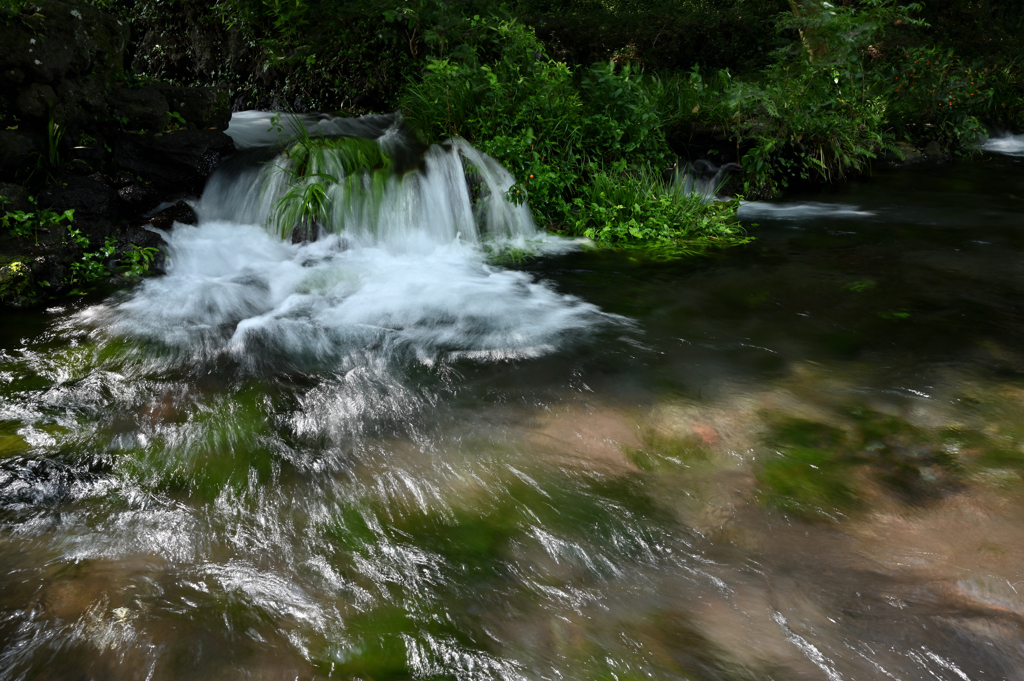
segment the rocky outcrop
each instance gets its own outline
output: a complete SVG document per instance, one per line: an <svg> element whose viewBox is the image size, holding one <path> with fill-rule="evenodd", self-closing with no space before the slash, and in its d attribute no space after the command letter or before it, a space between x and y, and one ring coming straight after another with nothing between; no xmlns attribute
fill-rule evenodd
<svg viewBox="0 0 1024 681"><path fill-rule="evenodd" d="M38 153L36 144L32 137L21 132L9 130L0 130L0 176L7 177L14 177L30 160L34 153Z"/></svg>
<svg viewBox="0 0 1024 681"><path fill-rule="evenodd" d="M142 137L126 136L119 138L113 160L117 168L143 179L151 190L167 198L175 198L167 195L184 193L197 194L202 190L206 180L223 157L234 150L234 144L230 137L216 130L184 130L166 134Z"/></svg>
<svg viewBox="0 0 1024 681"><path fill-rule="evenodd" d="M45 129L51 114L66 125L77 127L105 114L107 82L122 71L122 55L129 37L128 26L89 4L56 0L42 0L22 13L19 21L0 22L0 70L13 102L10 113L19 118L19 131L37 131Z"/></svg>
<svg viewBox="0 0 1024 681"><path fill-rule="evenodd" d="M225 88L178 86L155 82L129 83L123 71L124 50L129 38L129 26L82 0L39 0L24 7L21 14L0 22L0 195L9 197L2 210L54 215L74 210L72 239L66 221L35 230L31 238L0 228L0 305L31 305L70 288L74 264L86 253L114 253L108 263L114 272L141 249L163 249L161 236L145 226L159 203L198 195L212 171L235 146L224 133L231 116L229 95ZM154 255L151 271L161 271L163 254ZM179 206L177 216L163 219L165 228L186 214Z"/></svg>
<svg viewBox="0 0 1024 681"><path fill-rule="evenodd" d="M158 83L129 83L123 71L123 55L129 36L129 26L82 0L40 0L27 6L17 18L0 22L0 145L0 181L24 181L39 170L56 176L56 171L77 170L81 175L96 172L114 173L119 169L111 157L121 138L133 133L154 136L174 130L226 130L230 117L229 93L224 89L209 87L190 88Z"/></svg>
<svg viewBox="0 0 1024 681"><path fill-rule="evenodd" d="M111 114L130 130L162 131L172 124L181 126L189 130L203 130L208 129L225 130L230 120L231 110L227 90L213 87L183 87L157 83L133 88L123 87L112 92L109 98Z"/></svg>

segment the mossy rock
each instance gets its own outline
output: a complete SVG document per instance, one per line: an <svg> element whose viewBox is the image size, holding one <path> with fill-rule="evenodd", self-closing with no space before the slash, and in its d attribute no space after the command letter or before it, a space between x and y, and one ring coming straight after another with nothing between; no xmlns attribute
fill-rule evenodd
<svg viewBox="0 0 1024 681"><path fill-rule="evenodd" d="M762 415L770 429L763 442L773 451L758 466L757 476L761 487L759 497L762 502L802 518L832 519L864 507L868 493L860 481L873 481L905 503L916 505L927 504L960 487L963 469L960 459L949 448L941 433L920 428L903 419L863 407L855 407L842 415L844 427L801 418Z"/></svg>

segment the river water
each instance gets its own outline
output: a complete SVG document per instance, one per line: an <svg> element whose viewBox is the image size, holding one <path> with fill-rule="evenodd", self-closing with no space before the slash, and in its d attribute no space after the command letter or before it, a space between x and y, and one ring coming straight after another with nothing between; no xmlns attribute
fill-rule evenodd
<svg viewBox="0 0 1024 681"><path fill-rule="evenodd" d="M828 191L743 206L741 215L757 241L707 258L661 264L540 236L514 206L474 232L461 190L431 188L423 177L397 188L379 229L344 231L304 245L285 242L244 220L246 200L229 198L245 171L222 179L199 204L201 225L171 232L169 274L124 293L37 312L5 314L0 332L0 679L567 679L585 681L656 679L1024 679L1024 147L1011 139L970 161L887 171ZM537 255L500 266L486 246L501 242ZM458 151L434 149L432 178L445 176Z"/></svg>

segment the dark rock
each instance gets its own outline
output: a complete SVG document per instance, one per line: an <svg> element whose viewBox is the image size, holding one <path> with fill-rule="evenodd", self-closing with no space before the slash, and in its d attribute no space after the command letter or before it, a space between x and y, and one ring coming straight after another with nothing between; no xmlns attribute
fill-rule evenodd
<svg viewBox="0 0 1024 681"><path fill-rule="evenodd" d="M230 137L219 131L198 130L192 131L185 130L166 134L143 137L132 135L122 135L118 140L114 155L114 162L118 167L151 183L153 189L166 195L199 194L207 179L224 156L234 151L234 144Z"/></svg>
<svg viewBox="0 0 1024 681"><path fill-rule="evenodd" d="M115 187L119 189L132 184L136 181L132 174L125 171L118 171L109 179Z"/></svg>
<svg viewBox="0 0 1024 681"><path fill-rule="evenodd" d="M67 280L66 261L54 253L42 256L38 256L32 259L30 267L32 275L36 282L45 287L51 292L58 292L63 288Z"/></svg>
<svg viewBox="0 0 1024 681"><path fill-rule="evenodd" d="M57 101L57 96L53 89L48 85L37 83L32 83L18 95L15 104L18 112L23 116L31 118L46 118Z"/></svg>
<svg viewBox="0 0 1024 681"><path fill-rule="evenodd" d="M222 131L227 129L231 114L230 100L225 89L213 87L183 87L161 84L156 86L164 96L171 110L181 115L190 129L203 129L214 128Z"/></svg>
<svg viewBox="0 0 1024 681"><path fill-rule="evenodd" d="M32 210L32 205L29 199L28 191L23 186L16 184L4 183L0 183L0 197L2 197L2 211L24 211L28 212Z"/></svg>
<svg viewBox="0 0 1024 681"><path fill-rule="evenodd" d="M83 1L37 0L32 16L25 16L23 21L0 22L0 63L21 70L35 82L51 83L69 76L83 75L95 71L106 73L119 73L122 69L122 55L129 36L129 27L112 16Z"/></svg>
<svg viewBox="0 0 1024 681"><path fill-rule="evenodd" d="M161 211L149 219L146 223L159 230L170 231L176 223L188 225L194 225L198 223L198 218L193 208L187 202L181 201Z"/></svg>
<svg viewBox="0 0 1024 681"><path fill-rule="evenodd" d="M21 259L0 260L0 304L15 307L23 307L34 303L36 286L33 280L29 263Z"/></svg>
<svg viewBox="0 0 1024 681"><path fill-rule="evenodd" d="M112 92L109 99L111 115L120 119L124 127L134 130L149 130L155 132L161 132L166 129L169 119L169 107L166 99L157 86L147 86L138 88L123 88Z"/></svg>
<svg viewBox="0 0 1024 681"><path fill-rule="evenodd" d="M59 102L55 108L55 119L66 126L91 129L96 134L96 120L109 119L110 111L108 100L108 85L106 76L97 72L85 77L62 81L54 88Z"/></svg>
<svg viewBox="0 0 1024 681"><path fill-rule="evenodd" d="M101 167L107 154L102 142L98 140L88 146L75 146L70 151L70 156L73 162L82 161L86 163L91 167L95 169Z"/></svg>
<svg viewBox="0 0 1024 681"><path fill-rule="evenodd" d="M137 183L133 183L117 189L117 195L122 204L122 208L121 212L130 216L143 214L158 204L159 200L159 196L149 188Z"/></svg>
<svg viewBox="0 0 1024 681"><path fill-rule="evenodd" d="M41 207L53 210L59 213L69 209L74 209L76 222L82 219L112 218L115 214L114 206L115 192L110 183L94 175L89 177L68 176L63 178L62 186L49 187L40 194L39 203Z"/></svg>
<svg viewBox="0 0 1024 681"><path fill-rule="evenodd" d="M130 228L122 236L119 240L119 247L108 264L113 271L128 270L131 265L132 253L140 249L154 248L156 250L149 264L149 275L161 275L166 273L166 250L167 244L161 235L143 225Z"/></svg>
<svg viewBox="0 0 1024 681"><path fill-rule="evenodd" d="M18 308L28 307L38 304L50 296L63 290L67 279L67 272L64 259L52 254L43 256L29 257L0 257L0 305Z"/></svg>
<svg viewBox="0 0 1024 681"><path fill-rule="evenodd" d="M910 144L905 142L897 142L895 146L898 152L894 154L888 154L882 158L897 165L917 163L923 159L922 154Z"/></svg>
<svg viewBox="0 0 1024 681"><path fill-rule="evenodd" d="M5 71L5 77L10 81L16 84L20 84L24 81L25 77L24 71L18 68L10 68Z"/></svg>
<svg viewBox="0 0 1024 681"><path fill-rule="evenodd" d="M945 157L946 153L938 142L933 140L933 141L928 142L923 151L926 156L932 159L940 159Z"/></svg>
<svg viewBox="0 0 1024 681"><path fill-rule="evenodd" d="M5 175L12 174L20 169L28 161L35 150L35 145L31 137L16 131L0 130L0 169Z"/></svg>

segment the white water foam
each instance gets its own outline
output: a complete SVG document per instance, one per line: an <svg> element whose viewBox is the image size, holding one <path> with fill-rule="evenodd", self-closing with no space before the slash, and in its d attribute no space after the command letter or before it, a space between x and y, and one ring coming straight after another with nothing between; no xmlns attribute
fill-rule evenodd
<svg viewBox="0 0 1024 681"><path fill-rule="evenodd" d="M990 138L980 145L982 149L990 152L1014 156L1024 156L1024 135L1006 135L1008 136L994 137Z"/></svg>
<svg viewBox="0 0 1024 681"><path fill-rule="evenodd" d="M611 320L594 306L558 293L525 273L490 266L478 247L455 240L427 252L379 247L347 248L344 236L326 237L314 243L292 244L279 240L259 226L216 221L193 227L177 227L170 237L168 275L147 281L128 301L96 307L83 314L113 334L149 340L209 357L222 354L244 361L256 357L285 359L307 364L336 364L367 352L430 362L441 356L461 356L490 360L543 355L562 346L573 334Z"/></svg>
<svg viewBox="0 0 1024 681"><path fill-rule="evenodd" d="M857 206L846 204L834 204L819 202L787 203L749 202L740 206L738 216L743 219L796 220L824 218L837 218L854 219L875 216L874 212L862 209Z"/></svg>

